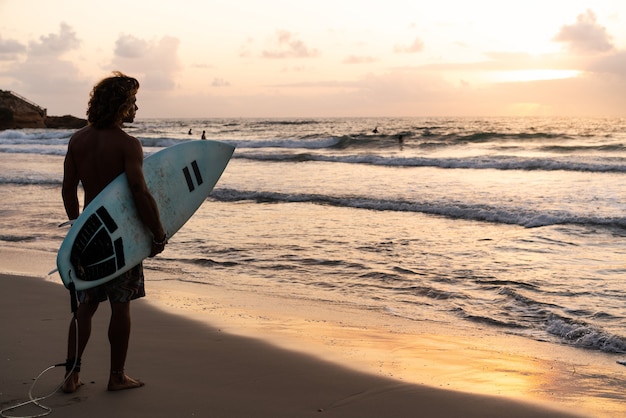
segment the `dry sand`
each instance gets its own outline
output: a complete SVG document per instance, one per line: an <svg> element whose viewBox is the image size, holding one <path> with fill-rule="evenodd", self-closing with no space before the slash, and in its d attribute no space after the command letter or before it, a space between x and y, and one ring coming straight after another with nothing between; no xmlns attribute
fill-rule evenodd
<svg viewBox="0 0 626 418"><path fill-rule="evenodd" d="M51 416L128 417L450 417L503 417L614 416L626 413L623 400L608 401L587 369L594 367L615 367L616 373L623 372L600 355L580 361L580 350L565 349L545 354L554 344L529 342L519 337L502 338L484 333L477 337L435 324L423 324L424 331L417 334L405 321L375 312L365 312L349 307L297 301L217 287L211 290L211 297L201 295L193 284L158 281L157 273L148 271L148 297L132 303L133 325L127 368L128 374L147 382L144 388L112 393L106 391L109 352L106 337L109 307L104 303L95 317L91 339L84 355L81 377L86 384L74 394L57 393L41 403L53 409ZM22 274L32 271L33 257L51 257L45 254L29 254L0 249L1 271L12 273L0 275L0 295L2 342L0 346L0 407L5 408L27 399L32 379L51 364L64 362L67 326L71 318L68 293L60 284ZM64 371L58 367L45 375L35 389L35 395L47 394L61 381ZM21 416L34 412L28 407L7 414ZM594 397L585 393L594 387Z"/></svg>

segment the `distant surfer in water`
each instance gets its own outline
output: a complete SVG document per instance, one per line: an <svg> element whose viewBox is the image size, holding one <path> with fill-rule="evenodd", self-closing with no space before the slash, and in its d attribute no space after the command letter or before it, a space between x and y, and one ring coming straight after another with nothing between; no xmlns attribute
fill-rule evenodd
<svg viewBox="0 0 626 418"><path fill-rule="evenodd" d="M147 188L142 170L143 152L140 141L122 130L123 122L132 122L138 109L136 105L136 94L139 88L139 81L116 71L112 77L103 79L92 90L87 113L89 125L76 132L70 139L64 165L62 196L67 215L70 220L76 219L80 212L78 193L79 182L83 185L85 206L118 175L125 173L140 217L153 236L151 257L162 252L167 241L155 200ZM144 383L126 375L124 371L130 333L130 301L145 296L143 269L141 263L126 273L102 285L77 292L79 303L76 320L72 320L69 331L66 367L66 380L63 386L64 392L73 393L83 384L79 377L81 358L90 336L92 318L100 303L108 299L111 307L111 314L108 332L111 352L108 390L112 391L142 387ZM78 326L78 352L76 352L76 326Z"/></svg>
<svg viewBox="0 0 626 418"><path fill-rule="evenodd" d="M376 126L372 132L372 133L377 134L379 132L377 126Z"/></svg>

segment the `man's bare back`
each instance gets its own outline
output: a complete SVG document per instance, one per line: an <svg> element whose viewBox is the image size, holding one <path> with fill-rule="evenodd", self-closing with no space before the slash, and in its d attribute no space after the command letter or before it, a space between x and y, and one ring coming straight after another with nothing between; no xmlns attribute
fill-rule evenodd
<svg viewBox="0 0 626 418"><path fill-rule="evenodd" d="M75 133L68 149L68 159L65 163L74 167L67 171L75 173L82 182L85 193L85 204L87 204L116 177L125 171L127 167L131 169L131 173L135 172L132 167L137 165L141 168L143 153L139 141L125 132L119 127L107 129L98 129L88 126ZM130 184L137 182L141 183L141 179L129 180ZM68 179L68 181L74 181L77 179Z"/></svg>
<svg viewBox="0 0 626 418"><path fill-rule="evenodd" d="M82 182L85 195L85 207L103 189L120 174L125 173L141 219L149 227L156 239L162 239L165 235L160 222L156 205L146 185L142 170L143 158L142 146L139 140L129 135L119 127L103 129L97 129L91 126L87 126L74 134L70 141L65 161L63 188L63 196L66 207L66 211L70 219L76 219L80 212L80 207L76 193L77 183Z"/></svg>

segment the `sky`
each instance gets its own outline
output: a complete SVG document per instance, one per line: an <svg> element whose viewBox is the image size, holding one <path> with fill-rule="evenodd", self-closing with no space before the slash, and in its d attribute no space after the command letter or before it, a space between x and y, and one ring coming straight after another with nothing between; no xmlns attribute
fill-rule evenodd
<svg viewBox="0 0 626 418"><path fill-rule="evenodd" d="M187 0L165 1L145 0L93 2L82 0L0 0L0 90L11 90L48 109L48 115L72 115L84 117L90 91L95 84L116 69L139 79L141 86L138 97L139 117L203 118L208 117L397 117L438 116L541 116L626 117L626 0L473 0L387 0L374 2L363 0L225 0Z"/></svg>

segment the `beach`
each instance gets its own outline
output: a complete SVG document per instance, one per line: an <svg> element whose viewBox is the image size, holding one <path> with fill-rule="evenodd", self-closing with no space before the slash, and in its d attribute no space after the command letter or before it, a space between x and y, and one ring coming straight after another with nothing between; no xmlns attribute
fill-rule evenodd
<svg viewBox="0 0 626 418"><path fill-rule="evenodd" d="M147 297L133 304L134 323L127 367L129 375L146 381L145 388L118 394L106 393L108 346L105 338L109 307L102 305L83 362L82 377L87 384L74 395L56 394L45 401L57 416L89 415L152 416L303 416L325 414L340 416L553 416L557 413L593 417L626 416L625 367L617 362L626 359L626 311L623 288L626 224L623 186L626 173L626 121L619 119L545 118L343 118L265 119L139 119L125 129L141 140L146 156L189 139L189 128L237 148L214 190L193 216L170 240L163 254L144 262ZM56 254L68 230L60 192L63 162L71 130L29 129L0 131L0 257L3 363L0 378L0 402L3 408L27 399L29 384L45 367L65 361L66 330L71 317L68 294L54 270ZM62 380L63 371L55 368L37 383L36 395L47 394Z"/></svg>
<svg viewBox="0 0 626 418"><path fill-rule="evenodd" d="M616 416L625 411L621 405L586 396L585 377L599 367L595 358L582 361L579 354L565 347L547 352L541 344L512 336L504 338L488 333L460 338L456 329L426 325L423 333L402 334L402 325L373 312L290 301L216 287L210 297L194 291L194 284L164 285L158 281L148 284L148 297L132 303L133 327L126 372L146 383L144 388L116 393L106 392L108 373L108 343L105 337L109 306L103 305L95 316L92 337L84 356L81 376L85 384L74 394L57 393L41 403L53 409L52 416L189 417L295 417L318 416L357 417L463 417ZM7 274L0 275L3 341L0 350L3 363L0 381L0 404L3 408L25 400L33 378L47 366L64 361L67 324L71 318L68 292L55 280L33 273L54 260L51 254L7 250L0 251ZM63 378L62 368L54 369L41 379L35 391L35 396L47 393Z"/></svg>

